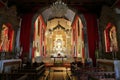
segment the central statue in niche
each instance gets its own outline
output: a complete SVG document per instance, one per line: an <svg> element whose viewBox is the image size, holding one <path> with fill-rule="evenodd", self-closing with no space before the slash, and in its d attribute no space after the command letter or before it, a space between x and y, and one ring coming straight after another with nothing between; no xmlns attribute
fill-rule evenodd
<svg viewBox="0 0 120 80"><path fill-rule="evenodd" d="M56 38L55 38L53 50L54 54L53 56L56 57L64 57L65 55L64 51L65 53L64 41L63 40L62 35L56 35Z"/></svg>

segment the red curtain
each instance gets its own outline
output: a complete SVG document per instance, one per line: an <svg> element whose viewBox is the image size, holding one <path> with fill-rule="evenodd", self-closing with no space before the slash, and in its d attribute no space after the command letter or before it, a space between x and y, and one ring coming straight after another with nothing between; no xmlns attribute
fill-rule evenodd
<svg viewBox="0 0 120 80"><path fill-rule="evenodd" d="M33 40L35 40L36 34L35 36L36 30L36 24L34 22L34 35ZM32 57L34 57L34 52L35 54L36 47L34 47L36 46L32 47Z"/></svg>
<svg viewBox="0 0 120 80"><path fill-rule="evenodd" d="M3 7L4 5L4 4L0 2L0 7Z"/></svg>
<svg viewBox="0 0 120 80"><path fill-rule="evenodd" d="M20 44L22 48L23 46L23 52L21 57L23 57L23 55L29 54L30 42L30 34L31 28L32 24L31 26L32 22L33 14L32 13L30 14L26 14L22 16L21 30L20 37Z"/></svg>
<svg viewBox="0 0 120 80"><path fill-rule="evenodd" d="M98 35L98 31L97 22L97 18L95 14L86 13L85 15L84 13L85 20L86 18L87 27L88 41L89 53L90 59L91 57L95 65L95 60L96 62L95 58L96 60L95 55L96 44L98 44L98 37L99 39Z"/></svg>

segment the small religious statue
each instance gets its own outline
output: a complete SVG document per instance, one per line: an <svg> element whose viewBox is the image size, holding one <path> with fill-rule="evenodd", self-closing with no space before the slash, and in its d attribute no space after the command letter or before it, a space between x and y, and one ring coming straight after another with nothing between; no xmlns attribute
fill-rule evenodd
<svg viewBox="0 0 120 80"><path fill-rule="evenodd" d="M117 39L116 38L116 33L113 27L110 32L110 36L111 46L114 51L118 51Z"/></svg>
<svg viewBox="0 0 120 80"><path fill-rule="evenodd" d="M110 41L111 51L113 55L113 59L116 59L116 53L118 50L118 46L116 34L116 29L114 25L110 30L109 37L110 35Z"/></svg>

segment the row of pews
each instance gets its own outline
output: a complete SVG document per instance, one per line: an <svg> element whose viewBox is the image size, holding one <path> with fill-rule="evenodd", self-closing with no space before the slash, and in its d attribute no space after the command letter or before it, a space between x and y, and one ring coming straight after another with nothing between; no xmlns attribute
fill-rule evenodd
<svg viewBox="0 0 120 80"><path fill-rule="evenodd" d="M113 72L109 72L103 71L99 68L94 67L90 68L81 68L81 70L79 69L74 71L76 71L76 75L75 73L72 73L73 76L77 77L77 80L90 80L88 79L97 80L105 80L103 79L108 80L115 80L115 73Z"/></svg>
<svg viewBox="0 0 120 80"><path fill-rule="evenodd" d="M82 64L81 62L76 62L78 63L71 63L71 70L69 71L67 71L68 77L69 75L69 80L116 80L115 77L115 72L113 72L109 71L111 72L105 71L105 69L101 67L95 67L87 65Z"/></svg>
<svg viewBox="0 0 120 80"><path fill-rule="evenodd" d="M13 60L11 61L10 59L9 61L5 61L1 63L0 64L2 64L2 66L0 68L2 68L1 71L0 76L0 80L36 80L41 77L43 77L44 79L45 75L45 73L44 75L45 71L45 64L42 62L38 63L36 62L32 64L28 63L30 62L26 63L23 67L22 61L21 63L21 60Z"/></svg>

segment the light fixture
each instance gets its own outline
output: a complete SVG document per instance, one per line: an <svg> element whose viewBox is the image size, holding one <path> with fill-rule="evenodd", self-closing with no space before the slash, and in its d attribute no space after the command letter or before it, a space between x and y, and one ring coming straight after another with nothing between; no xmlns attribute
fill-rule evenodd
<svg viewBox="0 0 120 80"><path fill-rule="evenodd" d="M58 17L64 17L67 12L68 7L67 6L65 3L60 0L58 0L54 3L53 4L52 6L51 4L52 15Z"/></svg>

